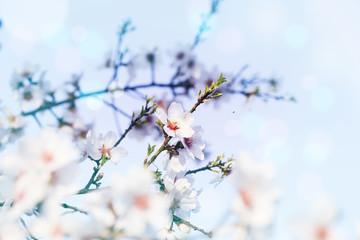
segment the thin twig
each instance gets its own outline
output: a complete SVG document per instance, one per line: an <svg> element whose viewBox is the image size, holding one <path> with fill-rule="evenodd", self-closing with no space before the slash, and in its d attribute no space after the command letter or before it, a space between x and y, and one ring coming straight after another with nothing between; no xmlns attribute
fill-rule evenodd
<svg viewBox="0 0 360 240"><path fill-rule="evenodd" d="M200 232L208 237L208 238L212 238L213 236L213 232L208 232L203 229L200 228L194 225L189 222L178 217L174 215L173 218L174 221L181 224L184 224L190 227L195 230Z"/></svg>
<svg viewBox="0 0 360 240"><path fill-rule="evenodd" d="M65 203L64 203L60 205L64 208L73 210L74 212L78 212L86 215L89 214L85 211L81 210L80 209L73 206L71 206Z"/></svg>
<svg viewBox="0 0 360 240"><path fill-rule="evenodd" d="M30 237L32 240L39 240L33 235L32 235L24 220L21 218L20 217L20 221L21 223L25 229L27 233Z"/></svg>

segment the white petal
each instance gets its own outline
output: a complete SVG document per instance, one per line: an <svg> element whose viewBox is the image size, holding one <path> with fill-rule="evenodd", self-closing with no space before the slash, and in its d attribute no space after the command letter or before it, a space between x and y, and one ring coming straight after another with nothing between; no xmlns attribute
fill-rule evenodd
<svg viewBox="0 0 360 240"><path fill-rule="evenodd" d="M117 135L114 131L110 131L104 136L104 140L103 144L104 144L106 148L110 148L113 147L117 140Z"/></svg>
<svg viewBox="0 0 360 240"><path fill-rule="evenodd" d="M113 163L118 163L121 157L122 158L123 158L127 156L127 152L124 148L120 147L116 147L112 149L111 150L111 161L115 162Z"/></svg>
<svg viewBox="0 0 360 240"><path fill-rule="evenodd" d="M158 107L155 112L155 116L163 123L166 124L167 122L167 116L164 110Z"/></svg>
<svg viewBox="0 0 360 240"><path fill-rule="evenodd" d="M183 121L183 125L189 125L189 126L193 123L194 119L193 115L191 115L193 114L189 112L185 114Z"/></svg>
<svg viewBox="0 0 360 240"><path fill-rule="evenodd" d="M181 126L180 127L176 132L177 135L181 137L186 138L192 137L193 133L194 135L194 131L191 127Z"/></svg>
<svg viewBox="0 0 360 240"><path fill-rule="evenodd" d="M166 126L164 128L165 133L170 136L173 137L175 136L175 131L171 130Z"/></svg>
<svg viewBox="0 0 360 240"><path fill-rule="evenodd" d="M184 111L182 105L179 103L173 102L169 107L168 112L169 118L178 118L180 117L181 119L184 114Z"/></svg>

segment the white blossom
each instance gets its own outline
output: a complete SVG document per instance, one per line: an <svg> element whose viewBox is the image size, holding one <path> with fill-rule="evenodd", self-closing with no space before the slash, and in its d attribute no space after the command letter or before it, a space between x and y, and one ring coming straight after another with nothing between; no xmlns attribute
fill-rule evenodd
<svg viewBox="0 0 360 240"><path fill-rule="evenodd" d="M308 217L301 218L294 222L293 227L293 231L296 239L301 240L340 240L344 239L342 234L333 224L337 217L338 213L332 200L327 197L320 197L315 200L312 209Z"/></svg>
<svg viewBox="0 0 360 240"><path fill-rule="evenodd" d="M192 122L193 124L194 119L191 113L189 112L185 113L180 103L173 102L170 106L168 110L168 116L162 108L157 108L155 114L158 118L164 125L164 131L170 136L175 137L173 136L186 137L190 137L194 134L194 130L191 127Z"/></svg>
<svg viewBox="0 0 360 240"><path fill-rule="evenodd" d="M152 174L149 170L142 168L131 170L127 177L122 177L115 175L113 179L113 187L109 190L100 191L99 193L93 193L88 205L89 211L99 222L104 222L104 227L109 227L113 226L116 230L123 231L125 235L136 236L145 236L148 234L153 235L165 226L168 221L168 213L170 206L170 201L166 198L164 194L158 193L154 191L154 179ZM148 232L149 228L153 230Z"/></svg>
<svg viewBox="0 0 360 240"><path fill-rule="evenodd" d="M204 156L203 149L205 148L205 144L202 140L201 138L203 134L203 129L200 127L202 126L194 126L193 128L195 132L191 137L186 138L182 138L182 143L186 150L186 152L190 157L194 159L195 157L199 159L200 160L204 160Z"/></svg>
<svg viewBox="0 0 360 240"><path fill-rule="evenodd" d="M169 51L169 53L171 60L172 64L170 64L174 67L180 67L186 64L186 63L189 59L193 58L193 55L191 51L190 46L181 45L177 45L173 50Z"/></svg>
<svg viewBox="0 0 360 240"><path fill-rule="evenodd" d="M232 205L232 210L237 214L239 221L246 225L259 230L270 226L274 216L275 210L275 204L280 194L279 188L271 187L271 185L274 173L272 166L266 164L256 163L249 158L242 158L235 161L233 178L234 178L237 190L237 194Z"/></svg>
<svg viewBox="0 0 360 240"><path fill-rule="evenodd" d="M182 172L186 170L186 159L184 155L183 154L175 155L173 155L170 159L170 155L168 154L167 153L164 157L164 161L163 165L165 170L168 172L173 172L178 173Z"/></svg>
<svg viewBox="0 0 360 240"><path fill-rule="evenodd" d="M168 172L164 177L164 183L166 188L169 193L169 196L172 200L172 208L176 216L183 218L189 218L191 211L195 211L199 208L199 204L197 198L199 193L193 189L193 184L194 180L189 176L184 176L183 177L184 173L176 174L177 173Z"/></svg>
<svg viewBox="0 0 360 240"><path fill-rule="evenodd" d="M116 133L112 131L110 131L103 136L101 133L94 133L90 130L87 135L86 138L87 141L86 146L86 151L88 155L92 158L96 160L103 159L101 158L105 157L109 159L115 163L118 163L119 159L125 157L127 153L122 147L118 146L114 147L115 143L117 142L118 138Z"/></svg>

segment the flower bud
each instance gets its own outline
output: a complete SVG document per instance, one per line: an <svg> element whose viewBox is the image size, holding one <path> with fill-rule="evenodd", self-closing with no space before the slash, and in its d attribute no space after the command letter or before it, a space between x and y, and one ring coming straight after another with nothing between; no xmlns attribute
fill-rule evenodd
<svg viewBox="0 0 360 240"><path fill-rule="evenodd" d="M178 225L179 229L183 232L188 234L189 233L190 233L191 228L188 226L182 223Z"/></svg>

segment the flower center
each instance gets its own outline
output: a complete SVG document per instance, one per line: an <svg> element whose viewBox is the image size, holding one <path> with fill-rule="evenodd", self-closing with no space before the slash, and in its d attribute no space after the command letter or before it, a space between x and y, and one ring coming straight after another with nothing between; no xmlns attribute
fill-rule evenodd
<svg viewBox="0 0 360 240"><path fill-rule="evenodd" d="M31 71L25 71L27 70L23 71L21 75L23 76L21 77L27 78L31 77L32 73Z"/></svg>
<svg viewBox="0 0 360 240"><path fill-rule="evenodd" d="M20 200L24 199L25 195L25 191L20 191L20 192L16 194L16 198L14 198L18 201L22 201Z"/></svg>
<svg viewBox="0 0 360 240"><path fill-rule="evenodd" d="M189 137L191 138L184 138L185 145L189 148L191 149L192 147L193 142L193 138Z"/></svg>
<svg viewBox="0 0 360 240"><path fill-rule="evenodd" d="M63 235L63 231L60 225L60 224L57 223L57 225L56 223L54 227L53 225L52 232L52 236L61 236Z"/></svg>
<svg viewBox="0 0 360 240"><path fill-rule="evenodd" d="M49 162L53 161L53 155L47 152L44 152L41 157L42 160L46 163L51 163Z"/></svg>
<svg viewBox="0 0 360 240"><path fill-rule="evenodd" d="M250 194L246 191L240 191L240 196L243 201L243 202L245 205L246 206L249 208L253 207L252 206L252 200Z"/></svg>
<svg viewBox="0 0 360 240"><path fill-rule="evenodd" d="M184 52L178 52L176 56L177 61L178 60L182 60L183 59L185 55Z"/></svg>
<svg viewBox="0 0 360 240"><path fill-rule="evenodd" d="M149 200L147 195L138 195L137 197L136 195L133 201L134 205L139 208L143 210L147 209L149 206Z"/></svg>
<svg viewBox="0 0 360 240"><path fill-rule="evenodd" d="M110 152L112 148L106 148L104 144L103 144L101 149L98 150L102 153L102 155L106 154L107 157L111 157L111 152Z"/></svg>
<svg viewBox="0 0 360 240"><path fill-rule="evenodd" d="M16 120L16 116L14 115L10 115L8 119L9 119L9 122L14 123Z"/></svg>
<svg viewBox="0 0 360 240"><path fill-rule="evenodd" d="M147 53L146 56L147 61L150 63L154 63L155 59L155 57L154 53Z"/></svg>
<svg viewBox="0 0 360 240"><path fill-rule="evenodd" d="M320 240L324 240L327 239L328 235L328 231L326 227L322 226L320 226L316 229L315 234L316 239Z"/></svg>
<svg viewBox="0 0 360 240"><path fill-rule="evenodd" d="M167 126L170 130L175 131L179 129L178 123L176 121L172 122L168 120L167 125Z"/></svg>
<svg viewBox="0 0 360 240"><path fill-rule="evenodd" d="M194 60L190 60L187 64L187 66L189 69L193 69L195 65L195 64Z"/></svg>
<svg viewBox="0 0 360 240"><path fill-rule="evenodd" d="M26 100L30 101L33 97L33 95L31 91L25 91L23 94L23 98Z"/></svg>

